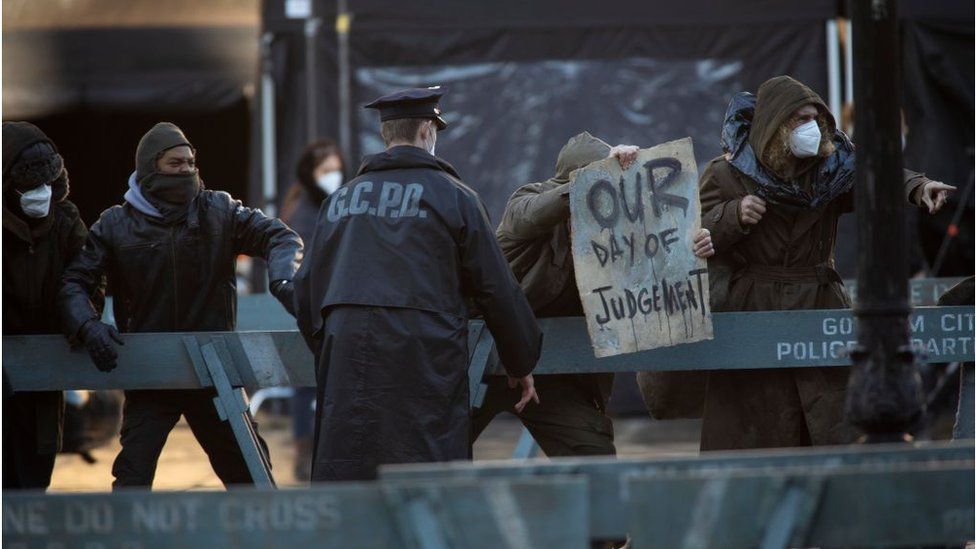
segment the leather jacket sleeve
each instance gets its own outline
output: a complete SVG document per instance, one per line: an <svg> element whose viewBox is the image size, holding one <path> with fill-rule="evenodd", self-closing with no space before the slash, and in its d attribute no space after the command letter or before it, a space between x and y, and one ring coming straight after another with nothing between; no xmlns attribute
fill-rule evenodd
<svg viewBox="0 0 976 549"><path fill-rule="evenodd" d="M62 285L58 297L58 307L60 311L63 331L69 339L74 339L82 325L89 320L101 318L100 311L104 304L105 273L111 258L111 249L108 236L104 230L103 220L101 219L90 228L83 245L62 275ZM81 235L72 233L72 241L77 241Z"/></svg>
<svg viewBox="0 0 976 549"><path fill-rule="evenodd" d="M542 334L529 303L517 282L495 239L488 217L477 198L462 195L460 206L464 224L460 238L461 277L466 296L471 298L483 314L487 326L493 335L501 362L509 376L522 377L532 372L539 358L541 350Z"/></svg>
<svg viewBox="0 0 976 549"><path fill-rule="evenodd" d="M279 219L266 216L259 210L243 206L240 201L234 200L232 206L233 237L236 250L240 253L263 258L267 261L269 284L281 280L292 280L302 259L303 244L299 236Z"/></svg>
<svg viewBox="0 0 976 549"><path fill-rule="evenodd" d="M551 233L553 227L569 218L570 210L568 194L571 187L568 183L543 191L540 184L531 184L518 189L509 200L504 212L497 232L515 240L531 240L547 236Z"/></svg>

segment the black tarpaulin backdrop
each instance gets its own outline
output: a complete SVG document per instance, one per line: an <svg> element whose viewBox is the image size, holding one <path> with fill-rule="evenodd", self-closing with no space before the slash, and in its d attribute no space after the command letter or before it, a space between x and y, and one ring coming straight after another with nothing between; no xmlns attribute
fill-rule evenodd
<svg viewBox="0 0 976 549"><path fill-rule="evenodd" d="M964 187L973 185L974 145L974 86L976 58L974 49L973 4L969 3L969 18L950 20L936 19L905 21L902 27L904 90L904 109L908 131L905 150L905 165L924 172L931 178L955 185L960 189L944 209L935 216L918 214L918 236L925 259L931 265L934 261L956 209L963 209L962 221L958 227L958 235L952 240L937 276L963 276L973 274L974 256L974 193L970 191L968 200L961 204Z"/></svg>
<svg viewBox="0 0 976 549"><path fill-rule="evenodd" d="M377 0L348 2L352 18L349 37L352 84L352 167L365 155L382 150L376 115L361 106L380 95L399 88L440 84L451 88L441 107L453 126L439 136L437 154L456 166L464 179L480 192L496 224L509 194L520 185L551 177L559 148L574 134L585 129L613 143L633 143L644 147L691 135L700 165L718 154L722 115L731 92L754 88L771 75L790 74L825 94L827 77L824 21L835 12L834 2L758 2L743 10L740 4L698 0L681 3L614 2L612 8L598 3L500 1L468 5L446 0L404 3ZM303 37L301 21L284 19L281 2L265 2L265 28L277 34L272 47L278 98L278 189L291 184L294 163L306 138ZM335 29L323 26L318 45L320 90L317 125L318 135L338 137L338 53ZM326 21L335 21L335 2L317 2L313 9Z"/></svg>

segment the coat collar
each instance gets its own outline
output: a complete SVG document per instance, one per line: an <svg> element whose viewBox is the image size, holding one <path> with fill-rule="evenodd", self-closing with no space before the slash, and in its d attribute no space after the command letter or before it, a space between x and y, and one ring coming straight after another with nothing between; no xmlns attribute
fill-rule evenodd
<svg viewBox="0 0 976 549"><path fill-rule="evenodd" d="M412 146L396 146L378 154L366 156L357 174L357 177L369 172L400 169L409 169L413 168L432 169L445 172L457 179L461 179L453 165L430 154L426 150Z"/></svg>

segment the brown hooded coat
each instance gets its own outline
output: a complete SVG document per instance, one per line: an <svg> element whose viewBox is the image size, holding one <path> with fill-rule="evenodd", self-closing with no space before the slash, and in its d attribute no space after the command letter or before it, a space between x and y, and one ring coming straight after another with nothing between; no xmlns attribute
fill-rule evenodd
<svg viewBox="0 0 976 549"><path fill-rule="evenodd" d="M582 315L582 307L576 285L570 238L569 180L571 172L608 156L611 146L586 132L572 137L558 155L555 176L547 180L522 186L510 198L496 233L501 248L537 317ZM579 383L596 390L601 406L605 406L613 384L613 374L569 375Z"/></svg>
<svg viewBox="0 0 976 549"><path fill-rule="evenodd" d="M709 263L713 289L713 310L730 311L790 310L848 308L852 304L833 265L838 217L853 210L853 192L849 192L816 209L806 210L768 203L766 212L758 224L744 227L737 220L740 199L755 192L756 183L732 167L723 156L712 160L700 176L700 195L703 227L710 230L717 255ZM767 369L709 372L701 438L701 450L841 444L853 441L858 433L843 420L848 368ZM760 87L749 141L760 160L781 126L796 109L813 103L826 117L831 130L837 126L820 96L790 77L775 77ZM798 161L792 176L809 185L819 158ZM928 179L906 170L904 185L907 200Z"/></svg>

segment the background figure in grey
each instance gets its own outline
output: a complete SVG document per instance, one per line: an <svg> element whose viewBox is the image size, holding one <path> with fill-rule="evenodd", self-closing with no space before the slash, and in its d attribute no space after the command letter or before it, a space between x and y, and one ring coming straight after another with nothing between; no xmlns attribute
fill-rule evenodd
<svg viewBox="0 0 976 549"><path fill-rule="evenodd" d="M528 303L496 243L489 221L477 194L463 183L452 166L434 156L438 130L446 126L437 107L442 90L435 88L404 91L379 99L368 107L379 108L387 151L366 158L356 178L340 187L321 210L313 244L295 279L299 328L316 357L318 398L312 481L371 479L379 464L470 459L467 325L470 301L483 313L511 382L522 385L520 409L536 398L531 372L539 357L542 336Z"/></svg>
<svg viewBox="0 0 976 549"><path fill-rule="evenodd" d="M345 167L338 144L330 139L322 139L308 144L299 158L295 170L296 180L289 190L283 202L280 218L301 237L306 247L310 246L319 210L325 199L339 188L345 179ZM314 387L296 387L292 401L292 429L295 447L294 477L306 481L310 479L314 420L313 407L316 391Z"/></svg>

